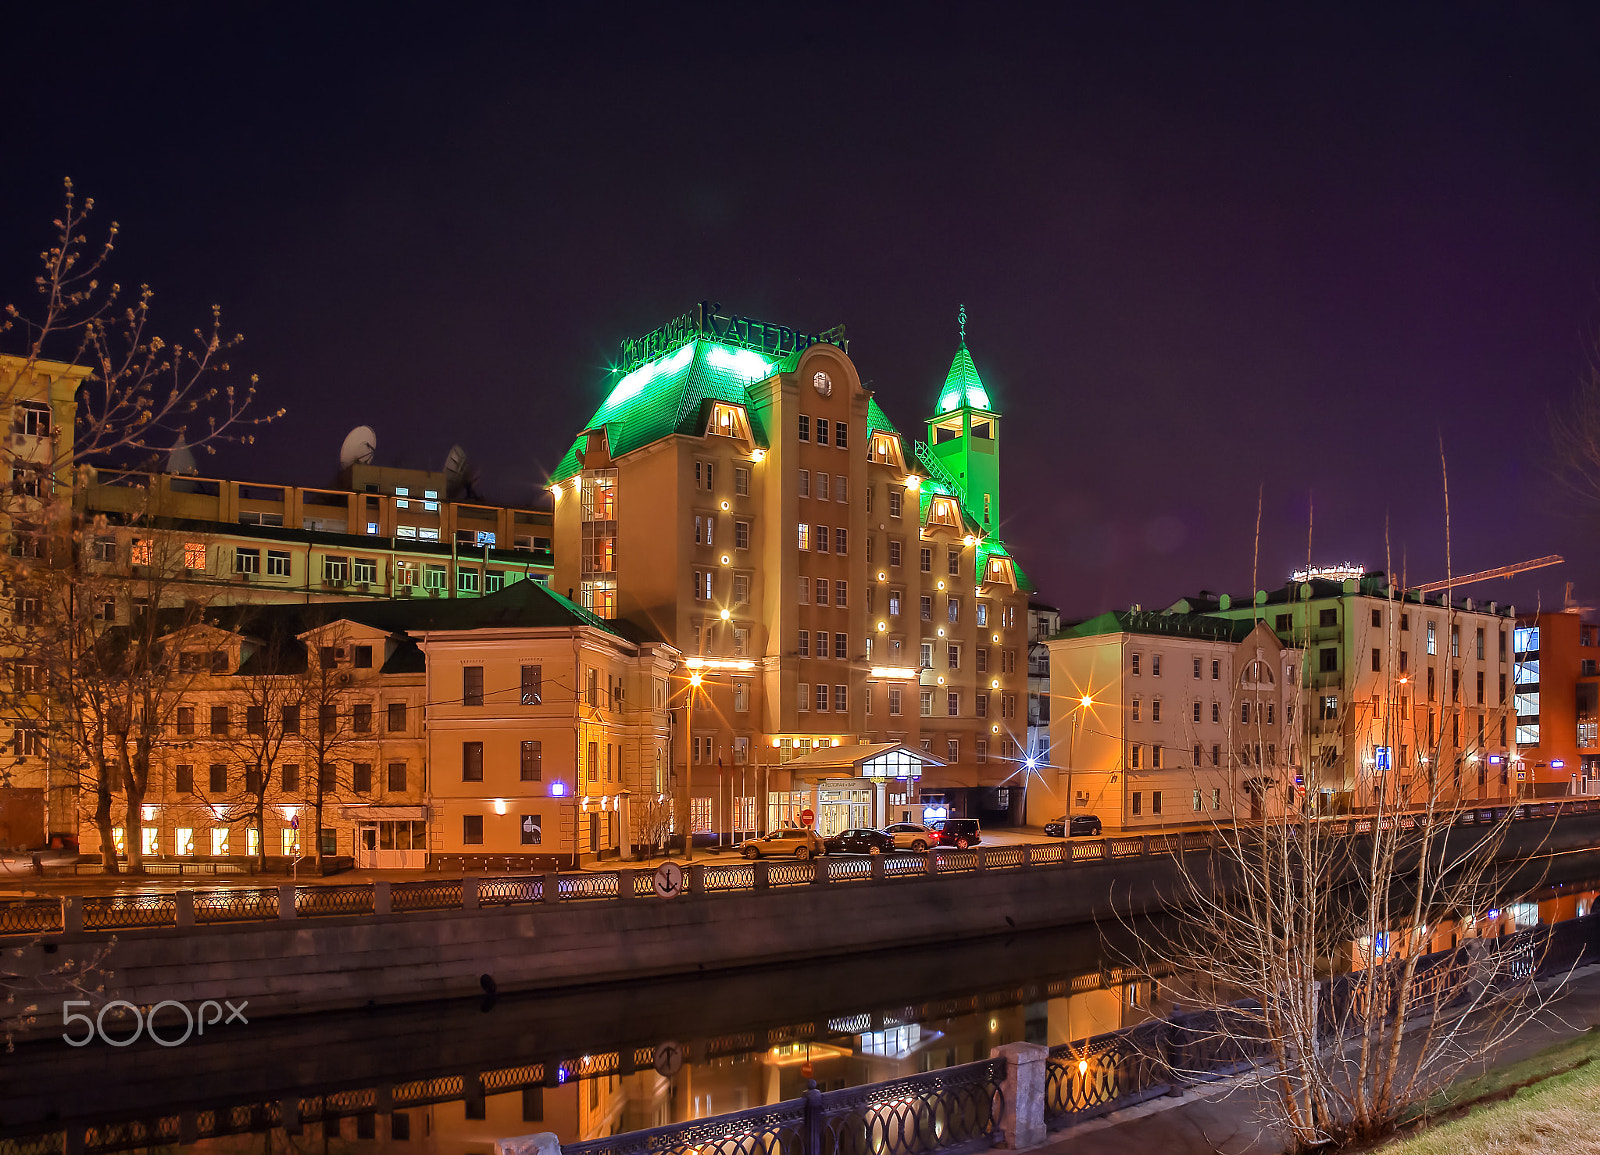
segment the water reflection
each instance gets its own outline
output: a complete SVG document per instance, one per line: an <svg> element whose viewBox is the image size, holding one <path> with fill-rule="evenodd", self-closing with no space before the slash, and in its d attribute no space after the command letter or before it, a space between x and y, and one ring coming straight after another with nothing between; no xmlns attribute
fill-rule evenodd
<svg viewBox="0 0 1600 1155"><path fill-rule="evenodd" d="M147 1046L74 1050L55 1040L25 1044L11 1060L0 1099L0 1155L90 1155L155 1147L226 1153L359 1152L489 1155L497 1139L549 1130L567 1143L695 1119L798 1097L810 1079L830 1091L986 1058L995 1045L1019 1040L1058 1046L1170 1014L1188 1000L1185 975L1138 978L1111 965L1130 944L1118 931L1088 927L703 977L621 984L550 995L518 995L489 1000L251 1024L249 1033L168 1050ZM1545 922L1589 911L1597 891L1566 888L1540 897L1536 913ZM1500 914L1495 929L1507 933L1535 912L1526 905ZM1461 934L1461 928L1442 923L1429 938ZM1160 923L1146 923L1139 933L1160 936Z"/></svg>

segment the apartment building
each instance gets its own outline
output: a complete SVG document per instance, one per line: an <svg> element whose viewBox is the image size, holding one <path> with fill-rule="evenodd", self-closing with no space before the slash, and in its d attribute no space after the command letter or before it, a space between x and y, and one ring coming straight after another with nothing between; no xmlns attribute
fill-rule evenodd
<svg viewBox="0 0 1600 1155"><path fill-rule="evenodd" d="M725 836L778 824L811 806L822 831L939 811L1005 822L1021 818L1021 782L1015 775L1026 734L1026 577L997 535L1000 422L962 338L923 442L906 439L863 387L840 331L815 336L701 307L628 346L608 394L554 472L556 585L598 615L657 632L686 655L668 688L679 717L673 774L695 833ZM893 777L789 764L819 750L859 743L906 747L918 767Z"/></svg>
<svg viewBox="0 0 1600 1155"><path fill-rule="evenodd" d="M1301 757L1294 741L1300 655L1263 624L1176 612L1132 610L1099 614L1048 639L1054 746L1051 761L1029 772L1028 821L1036 826L1065 815L1094 814L1106 829L1141 830L1247 815L1258 817L1291 806Z"/></svg>
<svg viewBox="0 0 1600 1155"><path fill-rule="evenodd" d="M0 559L7 596L2 649L6 660L15 667L20 633L34 612L37 595L29 578L70 552L70 504L58 499L72 490L78 391L90 369L56 362L0 354L0 397L10 412L10 437L4 440L6 483L0 486L0 521L10 540ZM9 750L0 754L0 847L37 847L51 837L61 846L72 834L75 781L51 760L37 721L46 714L40 688L8 671L5 722L12 739Z"/></svg>
<svg viewBox="0 0 1600 1155"><path fill-rule="evenodd" d="M445 473L395 469L358 463L343 470L336 488L256 483L169 473L98 472L82 492L83 515L88 519L103 519L104 528L89 545L96 560L136 565L153 528L183 536L192 565L186 582L202 600L266 602L401 598L450 599L484 596L520 579L548 583L552 567L550 511L471 502Z"/></svg>
<svg viewBox="0 0 1600 1155"><path fill-rule="evenodd" d="M1570 589L1565 609L1518 617L1513 636L1515 715L1515 750L1512 767L1517 794L1536 797L1600 794L1600 626L1590 611L1572 601Z"/></svg>
<svg viewBox="0 0 1600 1155"><path fill-rule="evenodd" d="M1030 600L1028 606L1028 657L1027 741L1025 747L1025 758L1035 763L1049 763L1052 755L1050 732L1050 677L1048 639L1061 631L1060 610L1041 602Z"/></svg>
<svg viewBox="0 0 1600 1155"><path fill-rule="evenodd" d="M152 762L151 783L138 815L130 815L119 792L114 804L114 837L120 854L136 836L147 859L236 860L264 853L280 866L315 854L351 856L359 867L405 869L461 865L487 859L510 869L566 866L631 849L637 829L631 810L662 803L667 730L664 678L677 653L657 643L636 641L529 580L482 598L453 601L367 601L227 607L207 612L207 625L184 629L165 722ZM84 851L99 850L86 812ZM92 809L92 790L80 802Z"/></svg>
<svg viewBox="0 0 1600 1155"><path fill-rule="evenodd" d="M1304 691L1309 731L1301 772L1310 803L1320 812L1367 809L1414 796L1424 783L1436 780L1449 800L1503 799L1511 795L1514 751L1511 640L1516 616L1512 606L1396 588L1381 571L1337 579L1314 577L1242 598L1204 594L1177 602L1175 610L1264 623L1285 642L1305 651Z"/></svg>

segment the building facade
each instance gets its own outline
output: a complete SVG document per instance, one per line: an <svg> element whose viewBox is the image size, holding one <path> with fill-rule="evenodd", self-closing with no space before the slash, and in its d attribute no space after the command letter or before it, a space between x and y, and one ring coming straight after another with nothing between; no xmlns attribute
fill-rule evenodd
<svg viewBox="0 0 1600 1155"><path fill-rule="evenodd" d="M1066 815L1097 815L1106 829L1139 830L1280 812L1292 795L1300 756L1294 741L1300 656L1263 624L1179 613L1136 611L1106 613L1064 630L1048 640L1055 740L1051 759L1030 772L1028 821L1036 826Z"/></svg>
<svg viewBox="0 0 1600 1155"><path fill-rule="evenodd" d="M1240 599L1205 594L1180 601L1173 609L1265 623L1279 638L1305 652L1306 739L1301 774L1310 805L1320 813L1367 809L1415 797L1425 784L1436 781L1451 800L1504 799L1514 794L1511 769L1514 756L1511 635L1516 618L1513 606L1397 589L1382 572L1335 580L1316 578Z"/></svg>
<svg viewBox="0 0 1600 1155"><path fill-rule="evenodd" d="M673 771L687 820L698 836L726 836L790 821L815 798L818 828L825 831L941 811L1005 822L1021 816L1020 752L1026 739L1026 578L998 537L999 421L962 340L923 443L904 438L862 384L840 334L817 338L701 308L635 344L607 396L554 473L556 586L599 615L655 632L686 655L668 688L679 716ZM863 742L904 744L929 756L923 773L890 782L813 776L787 769L788 762L817 749Z"/></svg>
<svg viewBox="0 0 1600 1155"><path fill-rule="evenodd" d="M1600 625L1588 611L1572 603L1565 610L1518 617L1513 637L1515 700L1515 758L1512 764L1517 794L1536 797L1600 794L1600 670Z"/></svg>
<svg viewBox="0 0 1600 1155"><path fill-rule="evenodd" d="M1061 622L1059 609L1031 599L1028 606L1029 627L1028 662L1027 740L1025 748L1025 760L1034 763L1047 763L1051 760L1050 717L1050 676L1048 639L1061 631Z"/></svg>
<svg viewBox="0 0 1600 1155"><path fill-rule="evenodd" d="M492 596L455 601L360 602L218 607L202 623L174 631L177 676L163 695L164 720L152 760L149 788L134 814L120 789L113 801L114 843L122 855L135 837L147 859L236 861L264 856L282 869L317 855L351 857L358 867L385 869L448 867L531 868L565 866L625 852L651 838L650 807L662 807L668 735L664 679L677 654L661 644L635 641L533 582L519 582ZM99 850L92 823L93 791L83 791L85 852Z"/></svg>

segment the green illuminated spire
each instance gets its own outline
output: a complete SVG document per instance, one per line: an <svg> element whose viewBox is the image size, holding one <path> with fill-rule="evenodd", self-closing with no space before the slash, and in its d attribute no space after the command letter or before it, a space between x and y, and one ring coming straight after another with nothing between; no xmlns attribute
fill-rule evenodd
<svg viewBox="0 0 1600 1155"><path fill-rule="evenodd" d="M997 532L999 521L999 417L979 376L965 341L966 312L963 304L958 313L959 346L941 390L936 415L929 420L928 450L956 483L966 509L980 525L986 537Z"/></svg>
<svg viewBox="0 0 1600 1155"><path fill-rule="evenodd" d="M990 410L990 400L966 346L965 337L966 311L963 304L959 309L958 318L960 344L949 371L940 396L938 412L942 414L955 410L964 406L984 410Z"/></svg>

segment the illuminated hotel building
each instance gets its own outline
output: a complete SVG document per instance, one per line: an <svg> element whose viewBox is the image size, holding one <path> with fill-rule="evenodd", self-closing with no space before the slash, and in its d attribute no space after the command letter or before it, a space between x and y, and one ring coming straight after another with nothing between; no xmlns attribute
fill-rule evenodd
<svg viewBox="0 0 1600 1155"><path fill-rule="evenodd" d="M554 472L555 588L603 617L621 618L660 637L687 655L672 681L675 783L687 792L691 827L701 836L767 829L813 806L821 832L923 817L928 806L994 823L1022 820L1020 752L1026 738L1028 581L998 537L1000 418L961 339L923 443L903 437L864 387L839 330L820 337L717 312L707 304L628 346L609 393ZM702 678L692 710L683 710L694 671Z"/></svg>

